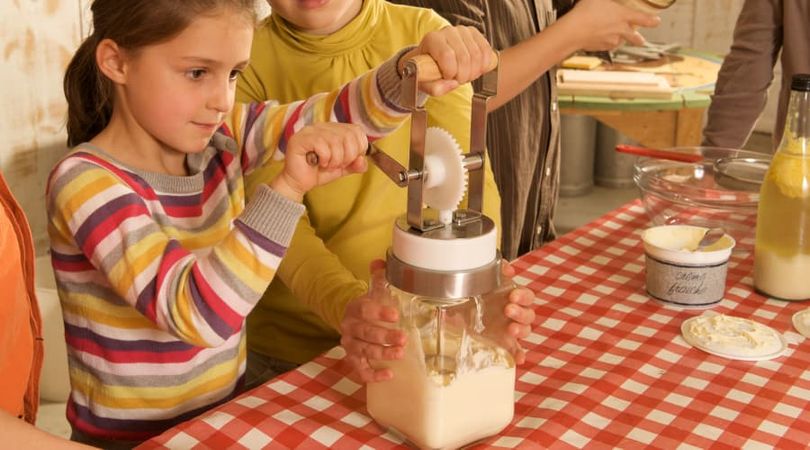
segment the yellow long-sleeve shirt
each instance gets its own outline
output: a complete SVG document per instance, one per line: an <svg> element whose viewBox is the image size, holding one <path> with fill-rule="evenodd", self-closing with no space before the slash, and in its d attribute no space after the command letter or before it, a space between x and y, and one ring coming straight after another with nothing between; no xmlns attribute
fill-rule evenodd
<svg viewBox="0 0 810 450"><path fill-rule="evenodd" d="M307 213L298 226L290 247L271 285L247 320L248 349L270 357L301 364L339 342L338 327L347 303L367 291L368 262L383 257L391 241L393 223L397 217L405 213L407 192L393 183L375 166L361 176L347 177L308 193L305 198ZM449 25L446 21L430 10L394 5L381 0L365 0L360 14L344 28L329 36L308 35L294 29L274 14L256 31L250 66L239 81L236 99L243 101L273 99L286 102L333 88L380 64L404 47L418 44L426 33ZM464 86L449 94L427 101L428 124L449 130L465 151L469 150L471 87ZM406 125L376 143L380 148L407 167L410 125ZM500 224L500 201L491 169L486 166L484 213ZM272 166L249 175L247 183L248 193L278 173L280 166Z"/></svg>

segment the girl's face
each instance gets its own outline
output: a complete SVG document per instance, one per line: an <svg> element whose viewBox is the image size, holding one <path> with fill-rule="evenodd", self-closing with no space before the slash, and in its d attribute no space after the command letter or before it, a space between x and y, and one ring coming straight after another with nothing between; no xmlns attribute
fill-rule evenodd
<svg viewBox="0 0 810 450"><path fill-rule="evenodd" d="M119 92L134 121L165 150L172 152L193 153L202 151L233 106L237 74L247 66L253 34L253 24L243 13L222 9L211 15L197 17L182 33L167 41L138 49L125 57L126 79Z"/></svg>
<svg viewBox="0 0 810 450"><path fill-rule="evenodd" d="M324 35L331 34L341 29L353 19L362 9L363 0L268 0L274 14L278 14L294 26L308 33Z"/></svg>

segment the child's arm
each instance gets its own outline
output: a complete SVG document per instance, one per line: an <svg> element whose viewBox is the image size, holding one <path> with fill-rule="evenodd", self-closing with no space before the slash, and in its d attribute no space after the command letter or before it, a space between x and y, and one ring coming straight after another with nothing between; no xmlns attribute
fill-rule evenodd
<svg viewBox="0 0 810 450"><path fill-rule="evenodd" d="M0 408L0 427L3 431L3 448L10 448L42 449L57 450L91 450L96 447L90 447L80 443L61 438L35 427L35 426L9 414Z"/></svg>
<svg viewBox="0 0 810 450"><path fill-rule="evenodd" d="M641 45L645 39L636 31L635 27L656 27L660 21L657 17L630 9L611 0L580 0L573 9L545 30L501 52L501 70L499 74L498 94L487 103L489 111L495 110L519 94L552 67L578 50L607 50L616 48L626 40L635 45Z"/></svg>
<svg viewBox="0 0 810 450"><path fill-rule="evenodd" d="M563 18L535 35L508 48L501 49L498 94L486 103L490 111L498 108L519 94L552 67L577 50L606 50L615 48L625 40L637 45L643 43L643 38L634 28L638 26L647 27L658 26L659 20L653 16L633 10L611 0L578 0L573 9L567 12ZM493 17L498 17L489 10L496 8L487 0L467 0L463 2L452 0L395 0L392 2L433 9L452 23L473 26L497 40L499 35L510 35L508 22L493 23ZM568 7L570 2L564 2Z"/></svg>
<svg viewBox="0 0 810 450"><path fill-rule="evenodd" d="M400 78L395 65L401 53L376 69L365 74L332 92L315 95L306 100L278 106L273 102L238 104L220 130L234 138L241 151L241 163L245 175L272 158L279 160L284 159L289 139L306 126L318 122L340 122L357 124L370 140L383 137L401 125L409 116L408 111L399 106Z"/></svg>
<svg viewBox="0 0 810 450"><path fill-rule="evenodd" d="M247 173L272 158L283 159L290 138L305 126L319 122L339 122L357 124L370 140L375 140L388 134L400 126L408 116L408 112L400 105L401 81L399 70L405 60L418 55L429 55L435 60L442 76L439 80L419 83L420 91L435 96L443 95L463 84L479 77L491 68L494 54L483 36L477 31L468 27L449 27L426 34L417 47L403 50L374 70L329 93L318 94L306 100L276 107L272 102L237 105L222 127L223 132L234 138L241 149L243 171Z"/></svg>
<svg viewBox="0 0 810 450"><path fill-rule="evenodd" d="M349 171L363 170L365 162L362 155L367 146L366 137L353 125L331 123L309 128L289 139L287 170L270 187L262 186L249 204L242 211L241 173L234 155L224 151L215 155L204 170L205 187L197 196L160 194L137 174L124 170L92 152L79 150L61 162L55 169L49 181L48 212L50 220L51 254L66 314L82 315L127 328L145 328L144 322L119 308L134 308L158 327L189 343L199 346L217 346L241 330L244 320L272 279L289 243L297 221L304 209L298 202L305 191ZM306 154L311 151L319 155L322 167L313 167L306 163Z"/></svg>
<svg viewBox="0 0 810 450"><path fill-rule="evenodd" d="M308 209L299 223L289 249L277 272L277 278L287 286L296 298L319 315L319 317L338 331L347 303L367 292L367 275L363 273L352 273L347 262L343 260L328 246L310 221L312 210ZM472 90L468 84L441 97L430 98L426 106L429 124L449 131L458 141L465 152L469 150L470 130L470 110ZM484 213L493 220L500 231L500 199L488 161L485 170ZM405 212L405 203L397 201L392 203L387 190L384 196L389 200L380 202L374 218L368 209L362 215L378 224L381 218L394 217ZM276 161L266 166L259 168L248 177L248 192L263 180L269 180L282 170L283 161ZM383 237L379 231L368 232L353 226L341 227L345 236L351 235L350 229L371 239ZM363 188L360 192L364 195L373 195L379 198L380 193L372 188ZM377 243L370 247L380 249L372 253L378 257L384 253L383 244ZM325 203L315 200L315 218ZM407 148L392 154L407 159ZM407 147L407 134L396 142ZM331 243L342 242L344 246L351 238L343 238ZM358 211L353 211L354 221L358 223ZM344 191L339 189L331 191L335 196Z"/></svg>
<svg viewBox="0 0 810 450"><path fill-rule="evenodd" d="M165 209L184 205L158 204L157 193L136 176L122 171L96 155L79 151L62 161L54 170L49 181L47 200L52 260L65 313L86 316L130 328L136 326L123 321L129 314L119 316L115 309L133 308L159 328L194 346L216 347L241 330L244 320L272 279L304 207L263 186L241 213L236 198L229 197L227 189L213 187L214 198L198 206L213 210L199 221L199 231L174 229L167 223L170 219ZM216 167L222 172L233 164ZM76 295L83 297L80 305L75 302ZM149 326L140 322L137 329ZM219 183L234 183L226 179Z"/></svg>

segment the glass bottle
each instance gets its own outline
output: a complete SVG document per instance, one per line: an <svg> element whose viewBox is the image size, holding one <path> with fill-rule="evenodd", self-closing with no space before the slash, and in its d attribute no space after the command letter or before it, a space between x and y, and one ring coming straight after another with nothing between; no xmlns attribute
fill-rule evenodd
<svg viewBox="0 0 810 450"><path fill-rule="evenodd" d="M758 209L754 264L754 286L760 292L768 296L788 300L810 300L810 74L797 74L792 77L791 91L783 137L762 184Z"/></svg>
<svg viewBox="0 0 810 450"><path fill-rule="evenodd" d="M375 368L388 367L395 373L392 380L367 384L367 409L376 422L400 435L419 448L436 449L456 448L498 433L512 421L514 408L515 362L510 352L517 341L506 342L504 327L509 323L502 314L512 285L508 283L486 295L452 299L420 296L387 284L388 300L400 310L400 327L408 333L405 358L393 361L371 361Z"/></svg>

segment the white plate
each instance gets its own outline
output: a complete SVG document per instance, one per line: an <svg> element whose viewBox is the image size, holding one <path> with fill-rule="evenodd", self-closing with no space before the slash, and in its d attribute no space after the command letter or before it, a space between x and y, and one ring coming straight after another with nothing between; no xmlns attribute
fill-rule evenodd
<svg viewBox="0 0 810 450"><path fill-rule="evenodd" d="M747 319L719 314L705 314L700 316L693 317L684 321L681 326L682 334L687 343L699 349L711 354L731 359L750 361L768 360L781 356L787 348L787 343L783 335L772 328L757 322ZM728 342L728 345L712 345L710 341L694 334L690 329L690 325L697 321L706 321L704 325L718 337L725 337ZM737 346L735 351L735 341L745 342L745 331L753 331L766 339L771 339L770 345L757 353L748 346L742 345ZM723 316L715 321L711 320L717 316Z"/></svg>
<svg viewBox="0 0 810 450"><path fill-rule="evenodd" d="M794 314L792 318L792 322L794 327L799 333L805 337L810 338L810 307Z"/></svg>

